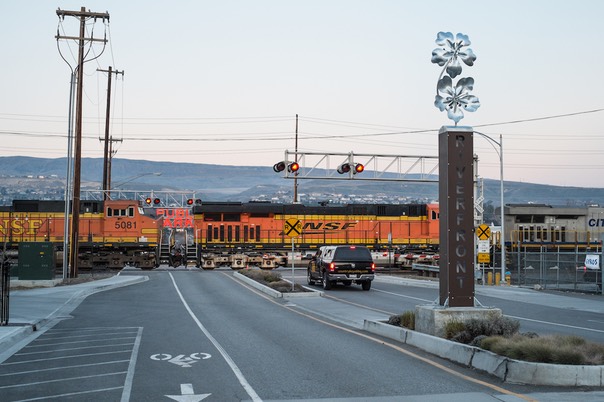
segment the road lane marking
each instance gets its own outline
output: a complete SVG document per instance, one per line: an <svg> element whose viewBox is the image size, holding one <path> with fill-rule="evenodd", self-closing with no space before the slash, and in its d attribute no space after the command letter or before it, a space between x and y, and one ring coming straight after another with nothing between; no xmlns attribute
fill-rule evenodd
<svg viewBox="0 0 604 402"><path fill-rule="evenodd" d="M176 365L186 368L193 367L190 365L200 360L204 360L208 359L212 356L207 353L200 353L196 352L191 354L187 357L183 354L178 355L173 357L172 355L163 353L151 355L150 359L157 361L167 361Z"/></svg>
<svg viewBox="0 0 604 402"><path fill-rule="evenodd" d="M568 328L581 330L586 331L601 333L604 333L604 330L601 330L588 328L576 326L564 324L545 321L527 318L519 317L517 316L505 315L506 317L515 318L515 319L529 321L548 325L557 326Z"/></svg>
<svg viewBox="0 0 604 402"><path fill-rule="evenodd" d="M295 309L279 302L270 296L266 295L241 281L237 279L232 275L224 273L227 277L261 297L274 304L297 314L331 327L350 333L393 349L415 359L419 360L436 368L463 379L466 381L475 383L506 395L514 396L521 399L532 402L537 402L536 400L522 394L517 393L487 382L467 376L430 359L404 349L397 345L372 336L319 318L307 313Z"/></svg>
<svg viewBox="0 0 604 402"><path fill-rule="evenodd" d="M569 328L600 333L604 333L604 330L593 329L589 328L558 323L528 318L523 317L504 314L505 317L513 318L515 319L533 322L549 325ZM432 304L433 300L429 300L413 297L386 291L375 289L375 291L392 295L404 298L408 298L420 301L423 301ZM329 296L339 301L344 302L351 304L355 304L341 299ZM598 323L598 321L593 320L589 320L589 321ZM361 305L357 305L366 308L370 308Z"/></svg>
<svg viewBox="0 0 604 402"><path fill-rule="evenodd" d="M262 400L248 382L239 368L226 351L214 337L209 332L195 315L184 298L171 272L168 273L179 296L185 308L191 317L200 329L221 354L251 399L256 402L261 402Z"/></svg>
<svg viewBox="0 0 604 402"><path fill-rule="evenodd" d="M195 394L193 388L192 384L181 384L180 389L181 387L181 395L164 395L167 397L174 400L181 402L198 402L206 398L211 395L211 393L205 394Z"/></svg>
<svg viewBox="0 0 604 402"><path fill-rule="evenodd" d="M396 293L377 289L374 288L373 290L379 292L388 294L393 295L398 297L407 298L414 300L421 301L429 303L431 303L435 300L430 300L414 297Z"/></svg>
<svg viewBox="0 0 604 402"><path fill-rule="evenodd" d="M126 377L124 382L124 386L122 391L121 402L128 402L130 399L134 376L137 359L141 341L143 328L139 327L132 351Z"/></svg>

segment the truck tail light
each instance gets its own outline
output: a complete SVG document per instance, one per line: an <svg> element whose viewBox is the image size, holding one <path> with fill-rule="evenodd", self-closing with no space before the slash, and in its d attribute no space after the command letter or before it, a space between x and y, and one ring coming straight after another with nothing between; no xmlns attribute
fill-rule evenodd
<svg viewBox="0 0 604 402"><path fill-rule="evenodd" d="M375 272L375 263L372 263L371 266L371 271L374 272Z"/></svg>
<svg viewBox="0 0 604 402"><path fill-rule="evenodd" d="M335 270L335 265L334 263L330 263L329 266L329 270L330 272L334 272Z"/></svg>

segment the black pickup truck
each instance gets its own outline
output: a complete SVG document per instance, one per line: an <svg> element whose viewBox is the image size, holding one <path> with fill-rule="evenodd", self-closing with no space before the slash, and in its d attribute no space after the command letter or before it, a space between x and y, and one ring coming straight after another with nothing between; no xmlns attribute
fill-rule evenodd
<svg viewBox="0 0 604 402"><path fill-rule="evenodd" d="M340 245L336 246L322 246L309 263L307 271L307 280L309 285L314 285L317 281L322 283L324 289L329 290L335 283L340 282L347 286L351 285L352 283L361 284L363 290L370 290L372 281L375 276L375 265L372 259L371 253L367 247L361 246Z"/></svg>

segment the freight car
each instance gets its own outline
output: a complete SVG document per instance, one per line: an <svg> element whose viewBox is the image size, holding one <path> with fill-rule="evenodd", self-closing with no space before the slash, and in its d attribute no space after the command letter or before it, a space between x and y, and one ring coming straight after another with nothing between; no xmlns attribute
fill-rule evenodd
<svg viewBox="0 0 604 402"><path fill-rule="evenodd" d="M126 264L146 269L151 269L159 265L159 246L161 242L161 221L146 215L139 202L134 200L108 200L104 201L82 201L80 205L78 267L83 269L102 268L120 269ZM19 245L25 242L49 242L53 244L57 255L57 262L62 261L64 234L64 201L14 200L12 206L0 207L0 237L6 248L6 254L15 261L18 257Z"/></svg>
<svg viewBox="0 0 604 402"><path fill-rule="evenodd" d="M402 252L428 249L437 250L439 237L439 204L366 204L326 205L281 204L264 202L205 202L193 207L194 234L197 251L197 265L205 269L212 269L221 265L229 265L233 268L243 268L249 263L268 269L285 264L287 251L291 249L291 238L284 230L286 221L293 219L300 222L301 232L295 239L295 248L302 253L315 250L324 245L350 244L367 246L375 250L397 248Z"/></svg>

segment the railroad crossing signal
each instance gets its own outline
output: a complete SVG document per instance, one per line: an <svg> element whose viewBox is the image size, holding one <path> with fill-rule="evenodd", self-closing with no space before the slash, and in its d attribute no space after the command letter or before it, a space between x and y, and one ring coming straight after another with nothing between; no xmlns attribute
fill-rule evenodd
<svg viewBox="0 0 604 402"><path fill-rule="evenodd" d="M296 218L289 218L291 219L287 219L284 225L284 232L287 236L292 237L296 237L302 234L302 224L300 220Z"/></svg>
<svg viewBox="0 0 604 402"><path fill-rule="evenodd" d="M476 234L479 240L487 240L490 238L491 234L491 230L489 226L485 224L482 224L478 226L476 230Z"/></svg>

